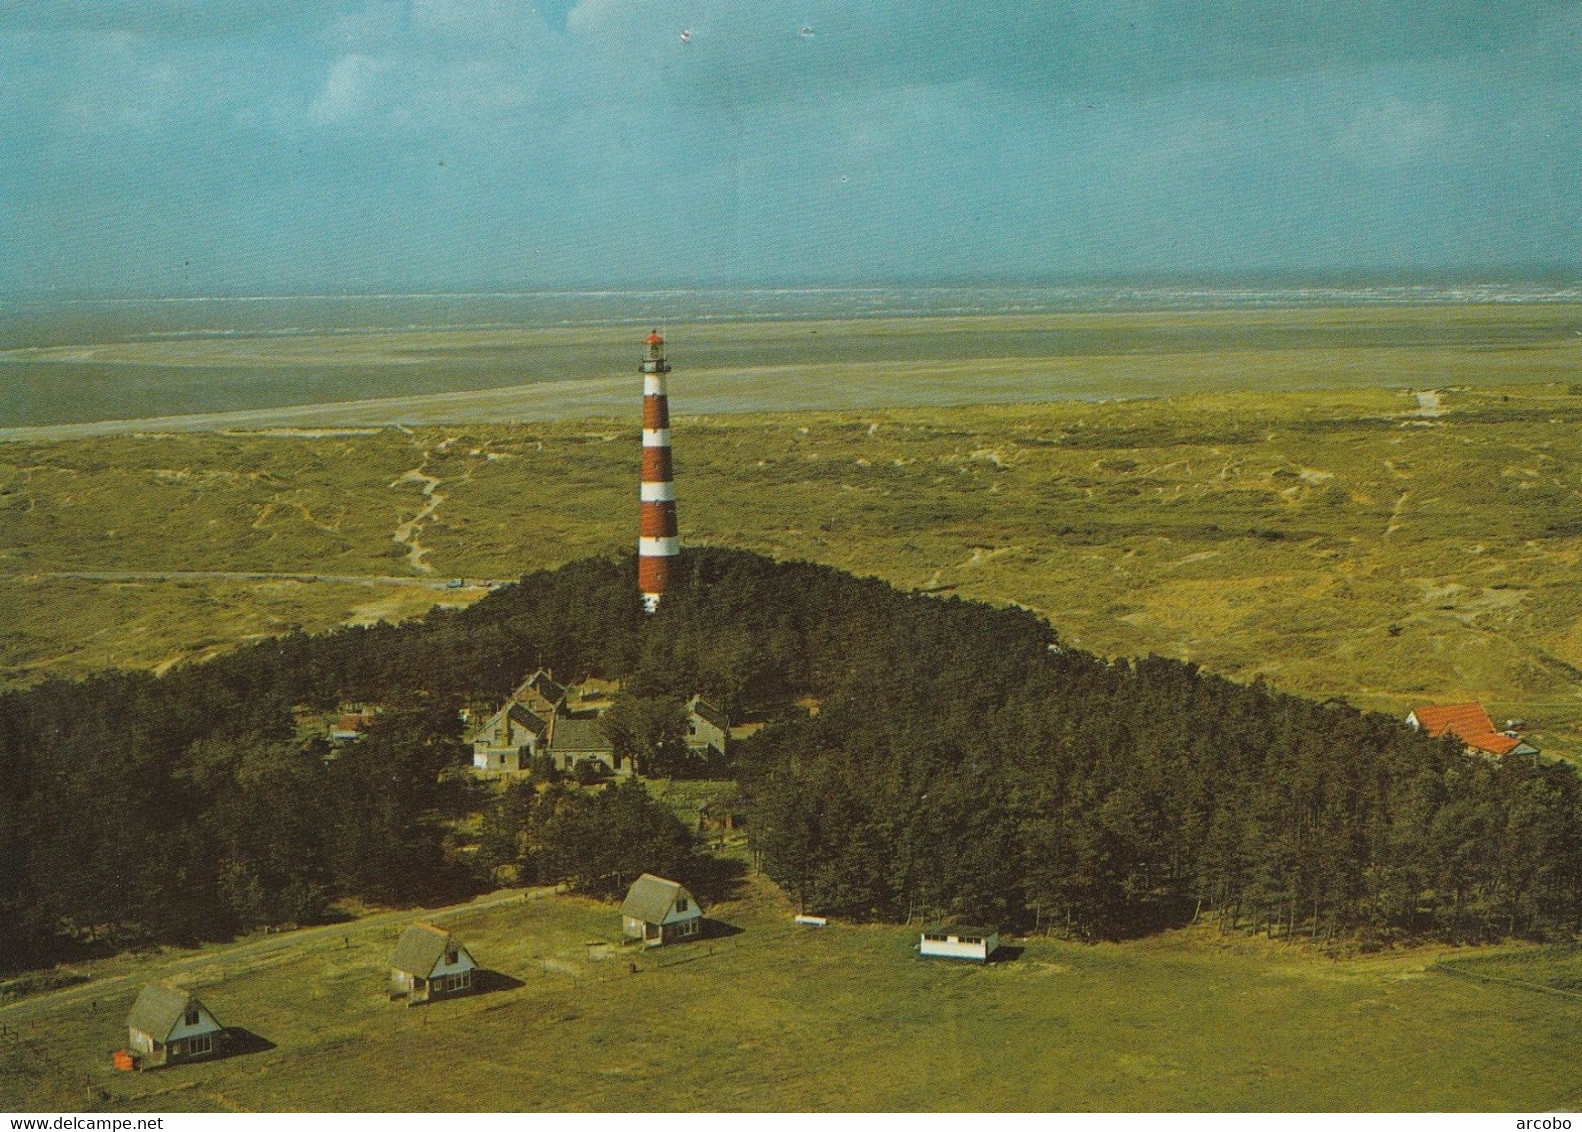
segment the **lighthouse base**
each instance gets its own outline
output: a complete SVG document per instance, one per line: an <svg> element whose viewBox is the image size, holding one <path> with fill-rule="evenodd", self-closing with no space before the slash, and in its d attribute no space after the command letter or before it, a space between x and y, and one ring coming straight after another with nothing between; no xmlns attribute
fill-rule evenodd
<svg viewBox="0 0 1582 1132"><path fill-rule="evenodd" d="M657 593L650 593L644 592L641 597L645 612L651 614L657 611L661 595Z"/></svg>

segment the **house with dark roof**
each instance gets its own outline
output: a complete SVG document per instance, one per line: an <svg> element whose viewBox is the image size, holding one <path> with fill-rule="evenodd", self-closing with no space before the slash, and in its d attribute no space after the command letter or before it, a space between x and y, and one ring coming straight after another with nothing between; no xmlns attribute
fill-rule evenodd
<svg viewBox="0 0 1582 1132"><path fill-rule="evenodd" d="M729 720L723 711L706 701L699 695L695 695L687 702L687 728L685 743L687 750L694 755L705 757L717 757L726 755L729 742Z"/></svg>
<svg viewBox="0 0 1582 1132"><path fill-rule="evenodd" d="M530 711L520 702L512 700L487 720L469 739L473 749L473 768L486 771L524 772L530 769L530 760L546 748L550 724Z"/></svg>
<svg viewBox="0 0 1582 1132"><path fill-rule="evenodd" d="M225 1030L202 1003L188 991L168 983L158 982L144 985L128 1016L129 1048L141 1069L213 1057L222 1052Z"/></svg>
<svg viewBox="0 0 1582 1132"><path fill-rule="evenodd" d="M551 720L548 750L556 770L571 773L580 762L599 762L611 773L627 777L634 773L633 759L617 757L613 742L605 735L596 718L557 717Z"/></svg>
<svg viewBox="0 0 1582 1132"><path fill-rule="evenodd" d="M631 885L621 908L624 938L652 946L698 937L701 933L702 911L695 898L677 882L645 873Z"/></svg>
<svg viewBox="0 0 1582 1132"><path fill-rule="evenodd" d="M430 924L420 922L408 927L399 940L391 960L391 999L404 997L410 1006L435 998L464 993L472 989L476 963L466 948L449 933Z"/></svg>
<svg viewBox="0 0 1582 1132"><path fill-rule="evenodd" d="M555 681L546 669L538 669L524 680L512 694L511 700L521 704L535 714L546 718L568 710L568 689Z"/></svg>
<svg viewBox="0 0 1582 1132"><path fill-rule="evenodd" d="M1482 703L1472 701L1445 705L1431 705L1413 709L1407 716L1405 722L1415 729L1423 731L1434 739L1448 734L1462 741L1466 754L1496 757L1511 754L1538 754L1538 749L1524 742L1519 734L1511 730L1497 731Z"/></svg>

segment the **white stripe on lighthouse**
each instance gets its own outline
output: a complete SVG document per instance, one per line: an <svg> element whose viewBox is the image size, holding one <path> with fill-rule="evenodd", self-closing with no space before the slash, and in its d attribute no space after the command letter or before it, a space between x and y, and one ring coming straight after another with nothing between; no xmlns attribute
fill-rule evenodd
<svg viewBox="0 0 1582 1132"><path fill-rule="evenodd" d="M670 430L666 428L662 429L653 429L643 428L642 433L642 446L649 448L662 447L668 449L671 445Z"/></svg>
<svg viewBox="0 0 1582 1132"><path fill-rule="evenodd" d="M675 490L673 481L664 482L642 482L640 486L640 502L675 502Z"/></svg>
<svg viewBox="0 0 1582 1132"><path fill-rule="evenodd" d="M666 394L664 375L648 374L644 376L644 396L657 396Z"/></svg>
<svg viewBox="0 0 1582 1132"><path fill-rule="evenodd" d="M639 540L639 555L646 557L672 557L679 554L679 538L675 536L661 537L641 536Z"/></svg>

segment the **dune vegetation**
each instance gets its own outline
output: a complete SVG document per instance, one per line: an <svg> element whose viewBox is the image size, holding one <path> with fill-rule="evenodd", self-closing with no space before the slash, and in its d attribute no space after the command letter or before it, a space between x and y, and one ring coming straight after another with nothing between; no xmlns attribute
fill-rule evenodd
<svg viewBox="0 0 1582 1132"><path fill-rule="evenodd" d="M1411 393L1399 390L1203 394L1123 402L678 417L675 436L683 539L829 563L899 585L1022 605L1044 614L1068 641L1107 655L1159 654L1194 660L1221 674L1403 714L1412 703L1480 697L1497 718L1522 718L1539 747L1566 756L1582 749L1582 596L1573 579L1582 551L1579 386L1542 384ZM631 420L291 433L143 434L0 446L0 656L11 684L114 666L154 668L284 630L409 617L437 602L466 603L486 591L474 584L628 545L636 518L637 430Z"/></svg>

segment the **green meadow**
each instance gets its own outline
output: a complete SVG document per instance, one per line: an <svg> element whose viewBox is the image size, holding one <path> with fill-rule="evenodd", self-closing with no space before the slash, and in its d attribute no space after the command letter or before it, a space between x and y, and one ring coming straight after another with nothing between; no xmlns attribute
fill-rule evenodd
<svg viewBox="0 0 1582 1132"><path fill-rule="evenodd" d="M618 908L577 897L535 895L441 919L497 977L488 993L412 1009L386 999L387 958L406 916L389 916L197 953L168 953L81 969L120 980L21 1001L0 1013L15 1037L0 1064L0 1107L19 1111L586 1110L1555 1111L1582 1101L1570 1051L1582 1001L1434 972L1435 951L1334 958L1201 926L1134 943L1082 946L1038 938L1009 942L1016 958L984 967L917 958L909 928L835 923L824 929L796 928L789 904L761 878L749 876L737 893L708 911L723 933L710 940L645 952L620 946ZM225 1025L247 1030L269 1048L219 1061L130 1075L112 1070L108 1053L125 1044L124 1015L143 980L168 974L194 989Z"/></svg>

